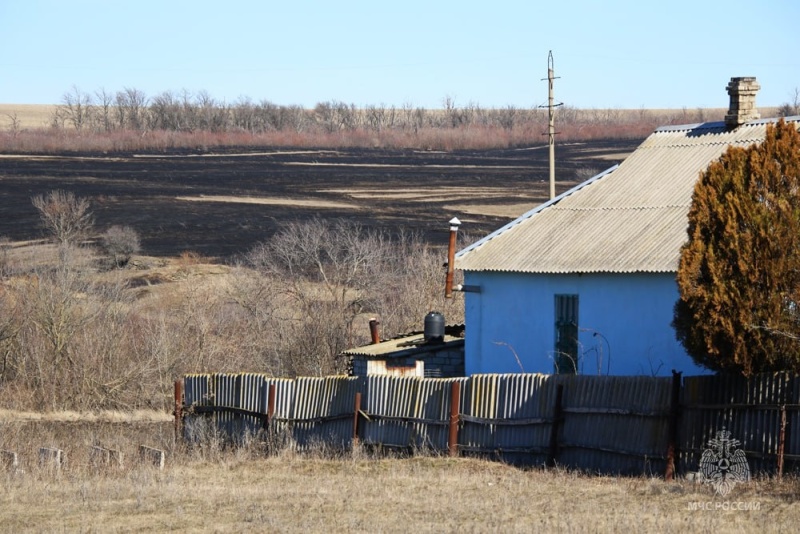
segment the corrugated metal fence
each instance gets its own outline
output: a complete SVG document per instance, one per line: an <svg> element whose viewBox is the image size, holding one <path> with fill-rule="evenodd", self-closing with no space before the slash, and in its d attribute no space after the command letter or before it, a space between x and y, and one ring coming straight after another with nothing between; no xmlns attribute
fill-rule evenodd
<svg viewBox="0 0 800 534"><path fill-rule="evenodd" d="M198 431L211 422L218 431L233 439L265 432L302 449L319 443L346 449L356 440L368 445L415 450L447 451L460 454L488 455L516 463L555 464L603 473L661 474L696 470L701 455L717 432L724 429L740 442L754 472L773 472L796 468L800 462L800 377L786 374L761 375L751 378L715 376L661 378L522 374L488 375L444 379L384 376L277 379L262 374L190 374L176 384L176 426L187 440L198 439Z"/></svg>

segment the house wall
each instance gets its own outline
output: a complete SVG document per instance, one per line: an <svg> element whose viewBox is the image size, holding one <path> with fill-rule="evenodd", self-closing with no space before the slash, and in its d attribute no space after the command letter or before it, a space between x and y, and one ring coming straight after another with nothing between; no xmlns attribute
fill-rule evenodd
<svg viewBox="0 0 800 534"><path fill-rule="evenodd" d="M555 321L555 294L576 294L579 298L579 352L578 372L582 374L667 376L673 369L689 374L699 374L708 372L694 364L676 338L671 323L678 292L673 273L528 275L492 272L465 272L465 284L479 286L480 293L465 293L465 316L467 328L465 355L465 374L531 372L554 373Z"/></svg>

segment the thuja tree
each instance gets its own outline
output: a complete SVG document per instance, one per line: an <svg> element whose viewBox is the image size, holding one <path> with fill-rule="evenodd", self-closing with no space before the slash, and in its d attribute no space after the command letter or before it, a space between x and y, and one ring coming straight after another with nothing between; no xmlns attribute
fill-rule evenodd
<svg viewBox="0 0 800 534"><path fill-rule="evenodd" d="M675 308L673 325L678 339L696 362L708 369L741 373L747 375L759 372L787 370L800 371L800 136L795 125L781 121L775 125L768 125L764 142L747 148L732 147L703 173L696 185L689 215L688 242L683 246L677 278L680 296Z"/></svg>

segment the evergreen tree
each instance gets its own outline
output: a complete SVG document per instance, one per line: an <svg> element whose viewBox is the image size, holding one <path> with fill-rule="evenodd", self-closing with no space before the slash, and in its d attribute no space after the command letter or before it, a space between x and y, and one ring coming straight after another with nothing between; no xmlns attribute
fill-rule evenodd
<svg viewBox="0 0 800 534"><path fill-rule="evenodd" d="M696 185L689 215L688 242L683 246L677 278L680 296L675 306L673 324L678 339L696 362L709 369L742 373L746 376L760 372L786 370L800 371L800 134L793 123L785 123L782 119L775 125L768 125L764 142L747 148L732 147L703 173Z"/></svg>

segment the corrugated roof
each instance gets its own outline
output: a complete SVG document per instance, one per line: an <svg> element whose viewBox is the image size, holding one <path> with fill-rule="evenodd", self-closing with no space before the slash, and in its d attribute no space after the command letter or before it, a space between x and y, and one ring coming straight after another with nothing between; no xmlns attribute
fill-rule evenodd
<svg viewBox="0 0 800 534"><path fill-rule="evenodd" d="M687 240L686 230L694 185L700 174L731 145L746 147L763 140L767 124L775 119L750 122L732 131L727 130L722 122L662 127L649 136L625 161L526 213L502 228L459 252L454 267L468 271L496 271L533 273L650 272L677 272L681 245ZM798 121L800 117L791 117L786 120Z"/></svg>
<svg viewBox="0 0 800 534"><path fill-rule="evenodd" d="M388 357L397 358L418 355L422 353L441 350L442 348L463 345L464 341L464 337L444 336L443 342L437 343L424 343L423 334L419 334L401 339L390 340L375 344L368 345L343 351L342 354L350 356L381 357Z"/></svg>
<svg viewBox="0 0 800 534"><path fill-rule="evenodd" d="M424 343L424 332L413 332L377 343L349 349L342 352L343 355L350 356L381 357L388 357L397 358L417 355L421 353L440 350L444 347L450 348L464 343L464 325L446 325L443 342Z"/></svg>

